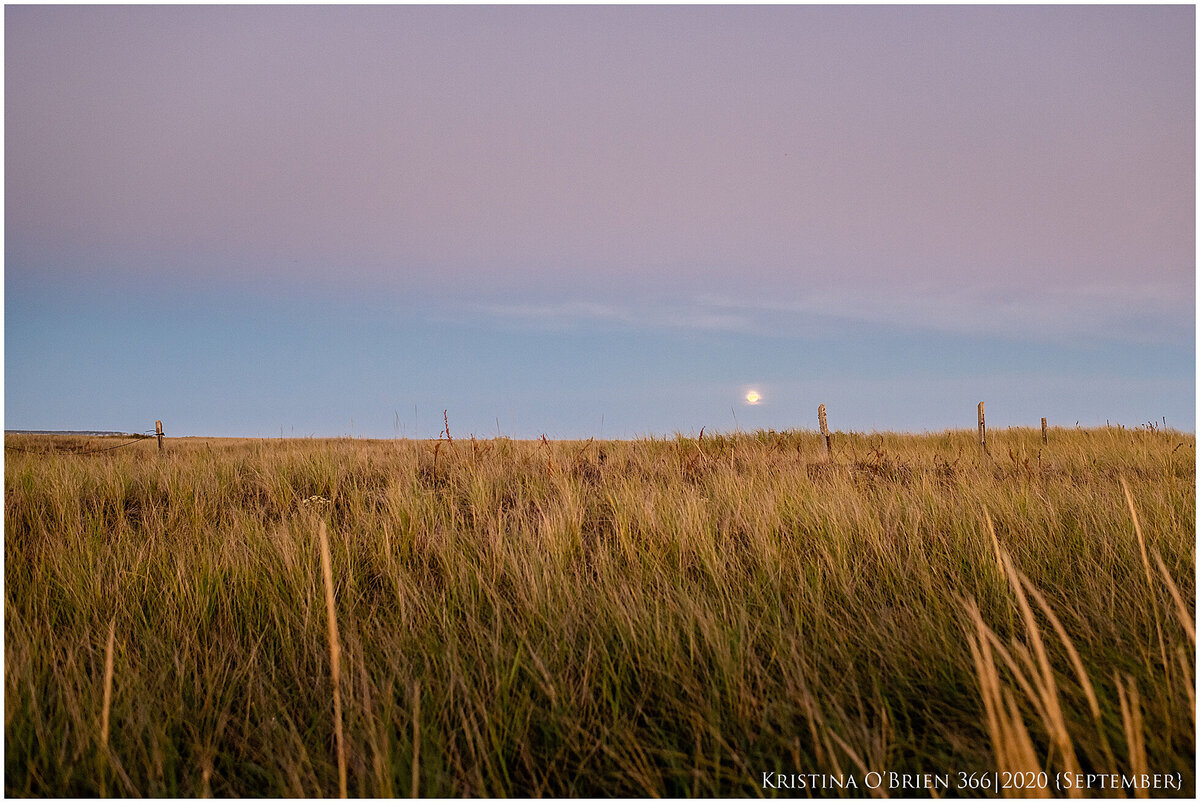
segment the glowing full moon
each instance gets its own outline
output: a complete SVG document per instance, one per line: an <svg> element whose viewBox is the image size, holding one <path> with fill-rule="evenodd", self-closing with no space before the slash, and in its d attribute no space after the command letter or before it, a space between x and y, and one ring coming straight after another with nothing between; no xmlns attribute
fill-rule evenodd
<svg viewBox="0 0 1200 803"><path fill-rule="evenodd" d="M760 393L754 390L752 390L746 393L745 398L746 403L750 405L756 405L761 401L762 397Z"/></svg>

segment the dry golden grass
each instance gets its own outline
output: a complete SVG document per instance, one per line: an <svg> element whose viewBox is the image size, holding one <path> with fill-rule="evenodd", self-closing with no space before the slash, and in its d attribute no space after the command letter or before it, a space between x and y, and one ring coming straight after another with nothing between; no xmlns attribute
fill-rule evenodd
<svg viewBox="0 0 1200 803"><path fill-rule="evenodd" d="M818 433L798 432L607 442L276 440L172 440L160 459L153 441L92 456L61 453L56 437L8 436L5 475L5 793L12 795L396 795L757 795L763 772L978 772L993 770L1180 773L1184 797L1195 787L1195 438L1178 432L1107 429L1070 431L992 430L985 455L972 431L924 435L834 433L829 459ZM74 439L72 450L105 445L102 439Z"/></svg>
<svg viewBox="0 0 1200 803"><path fill-rule="evenodd" d="M323 520L318 523L319 542L328 626L328 637L334 718L333 720L338 762L338 781L339 797L347 798L347 783L341 695L340 652L340 639L338 631L332 565L326 524Z"/></svg>

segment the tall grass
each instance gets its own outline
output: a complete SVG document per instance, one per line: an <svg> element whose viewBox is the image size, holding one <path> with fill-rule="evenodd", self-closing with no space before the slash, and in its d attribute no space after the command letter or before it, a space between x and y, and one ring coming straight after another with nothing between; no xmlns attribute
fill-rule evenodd
<svg viewBox="0 0 1200 803"><path fill-rule="evenodd" d="M319 542L326 606L334 718L333 720L337 757L339 797L347 798L347 777L341 696L340 689L340 639L338 630L332 564L325 521L320 521L318 526Z"/></svg>
<svg viewBox="0 0 1200 803"><path fill-rule="evenodd" d="M762 772L973 772L1002 769L1180 772L1185 796L1194 792L1195 439L1189 434L1106 429L1053 431L1045 448L1036 429L992 431L986 456L970 431L923 435L835 433L829 460L816 433L792 432L614 442L415 441L173 441L162 458L142 443L96 456L58 455L51 437L10 437L5 470L5 793L12 795L327 795L344 780L349 795L757 795ZM107 746L96 738L96 711L108 711ZM327 530L329 569L323 570L319 532ZM114 624L119 650L97 638Z"/></svg>

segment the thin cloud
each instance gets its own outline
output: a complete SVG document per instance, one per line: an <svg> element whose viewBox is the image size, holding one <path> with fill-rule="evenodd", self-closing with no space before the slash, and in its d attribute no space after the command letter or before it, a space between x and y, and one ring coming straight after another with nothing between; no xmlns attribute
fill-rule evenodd
<svg viewBox="0 0 1200 803"><path fill-rule="evenodd" d="M628 329L676 329L730 332L753 332L757 329L748 317L740 313L693 304L667 305L606 304L581 301L567 301L556 303L484 303L468 307L475 316L551 330L564 330L586 325L609 324Z"/></svg>
<svg viewBox="0 0 1200 803"><path fill-rule="evenodd" d="M1138 342L1156 342L1189 336L1194 329L1194 289L1181 291L1161 285L1113 285L1062 289L1048 289L1019 294L1008 288L951 290L909 295L878 289L860 289L811 293L790 301L770 301L711 295L700 296L696 303L710 309L739 311L751 318L800 321L814 318L859 322L948 333L998 336L1022 339L1089 337L1120 338Z"/></svg>
<svg viewBox="0 0 1200 803"><path fill-rule="evenodd" d="M472 319L559 331L582 328L669 329L782 336L815 336L827 333L830 326L862 324L974 336L992 336L1023 340L1100 338L1149 343L1181 340L1194 331L1193 293L1179 293L1162 286L1146 285L1047 290L1018 295L1009 290L956 290L907 296L869 288L816 292L781 301L702 293L694 298L633 302L567 300L554 302L478 303L465 308Z"/></svg>

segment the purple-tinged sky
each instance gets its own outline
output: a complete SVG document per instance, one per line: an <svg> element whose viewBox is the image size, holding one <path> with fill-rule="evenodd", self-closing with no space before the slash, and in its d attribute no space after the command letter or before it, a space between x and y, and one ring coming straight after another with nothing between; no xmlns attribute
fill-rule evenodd
<svg viewBox="0 0 1200 803"><path fill-rule="evenodd" d="M612 435L722 428L759 426L810 427L817 402L830 402L831 422L846 429L971 427L974 401L985 396L998 423L1145 421L1195 428L1195 13L1193 7L9 7L5 8L5 427L144 429L146 416L174 422L177 434L302 434L436 435L445 408L469 431L568 436ZM763 405L739 406L746 387L763 386Z"/></svg>

